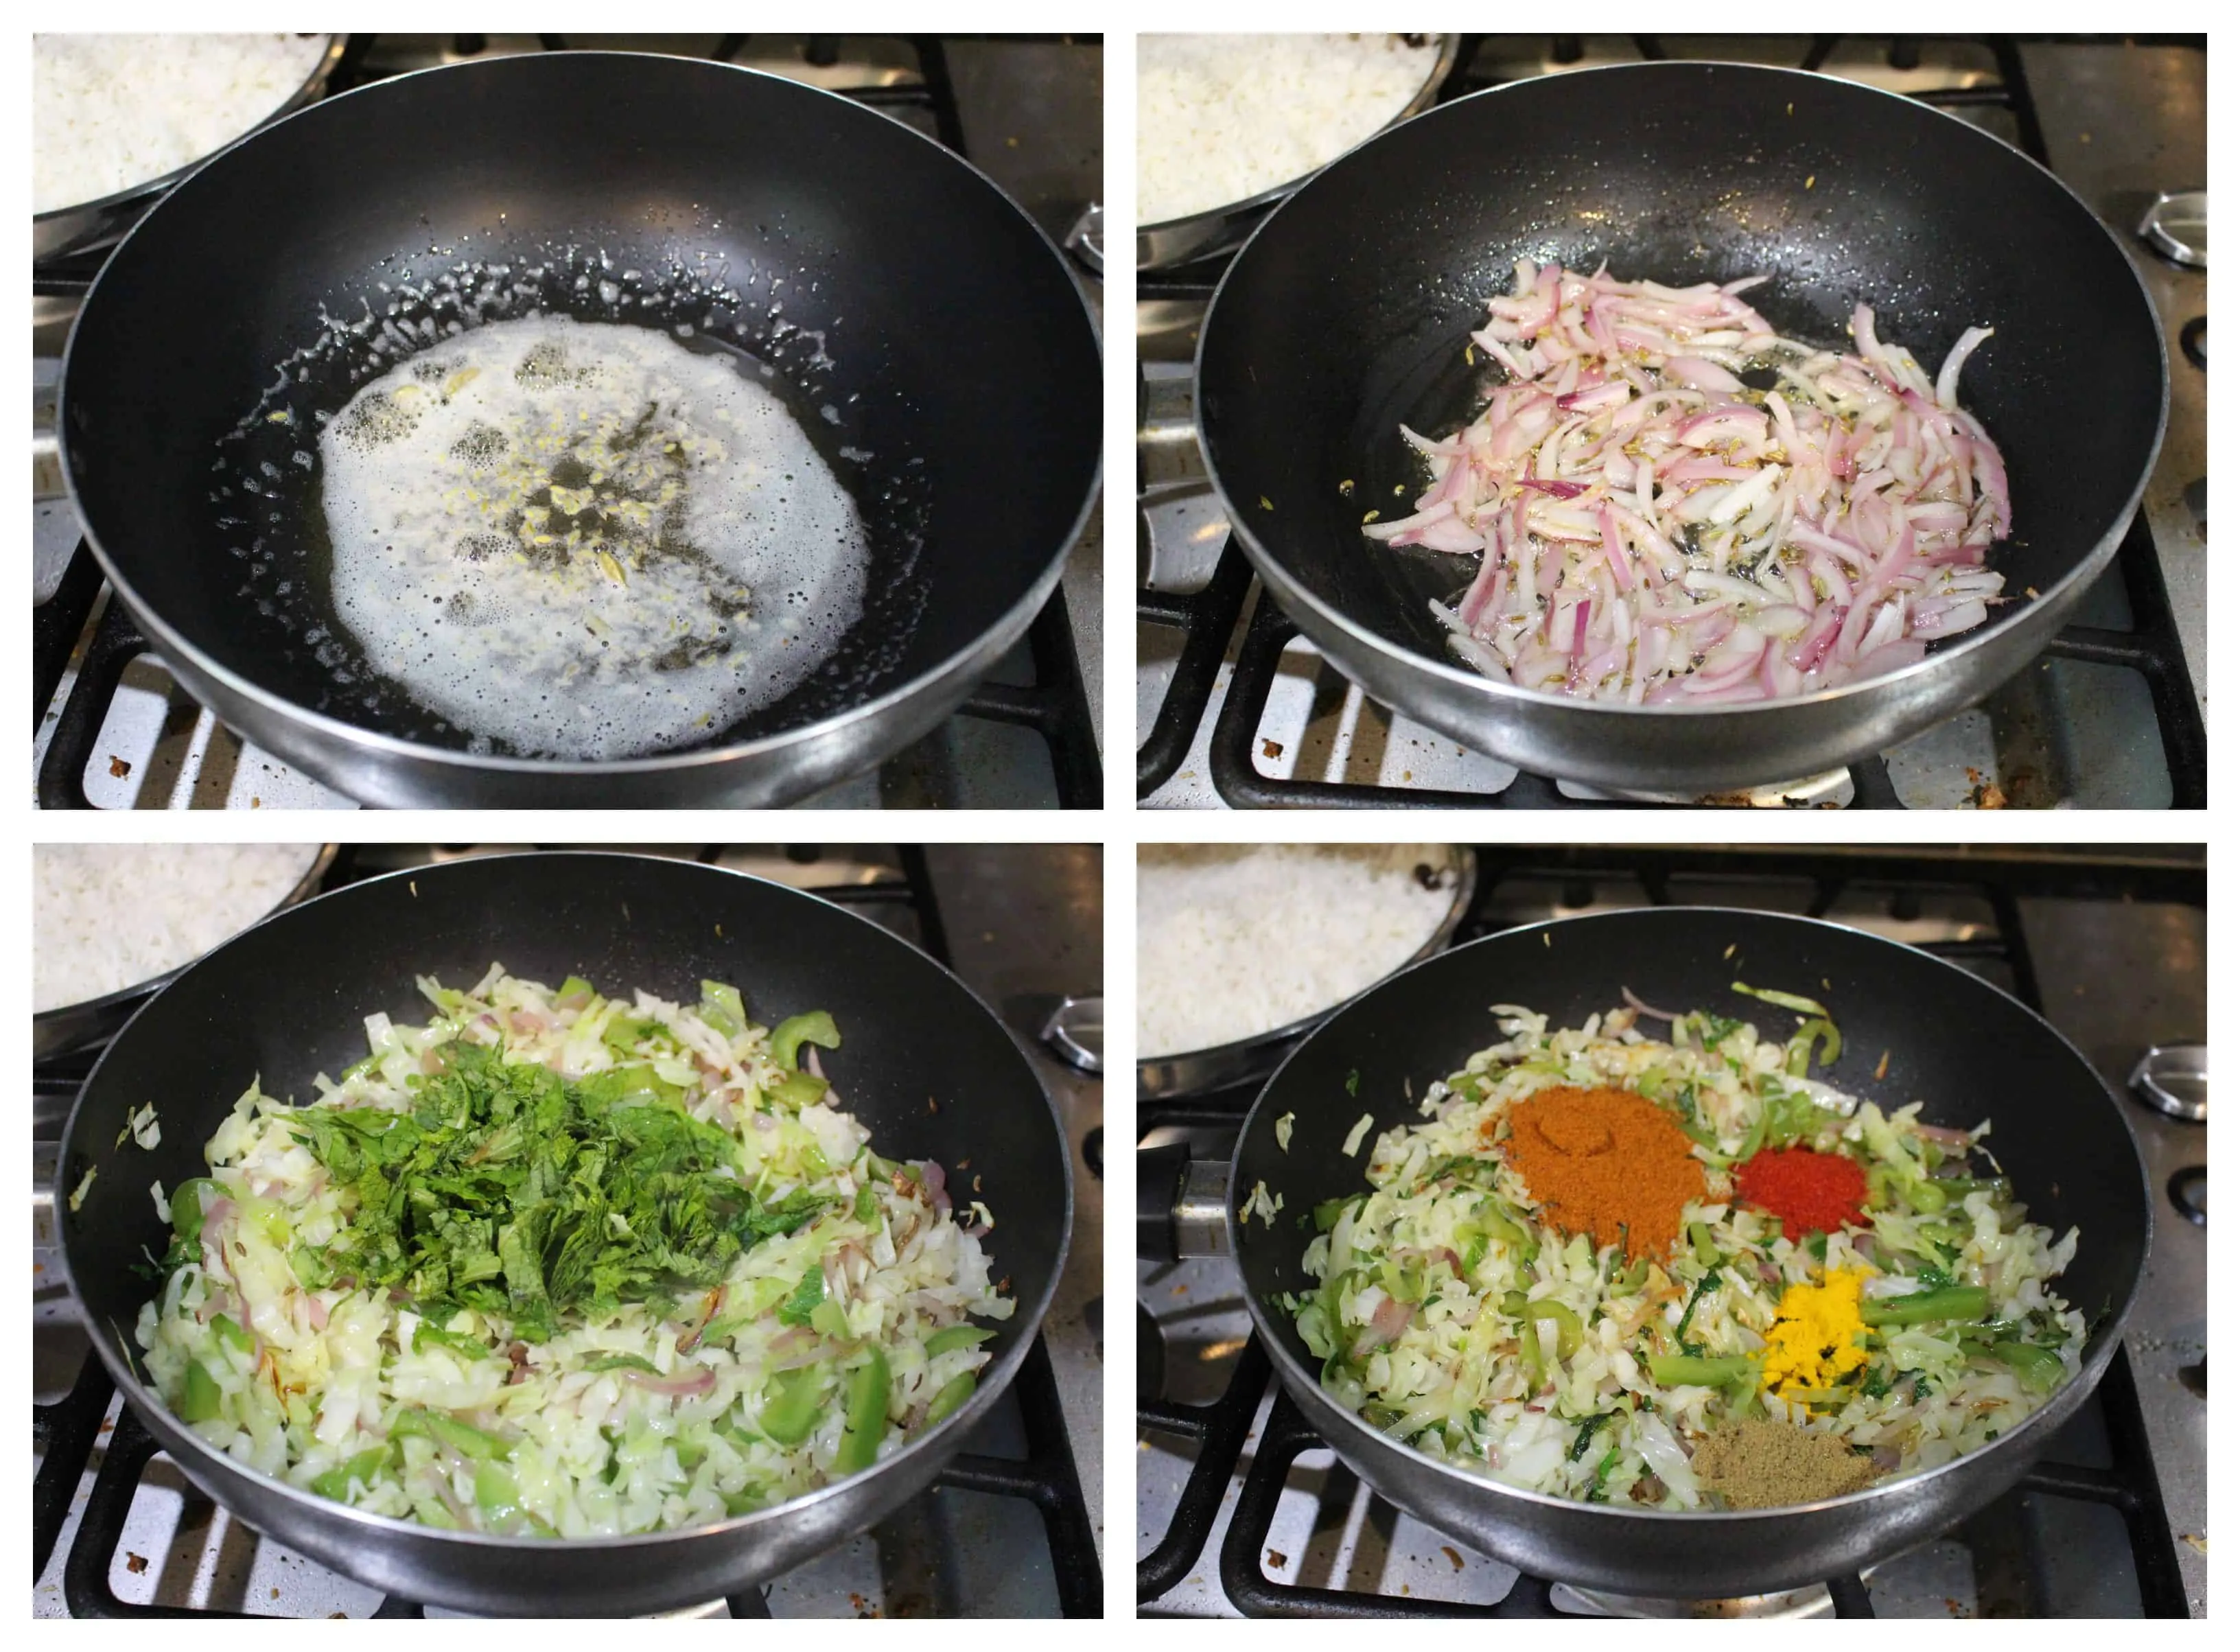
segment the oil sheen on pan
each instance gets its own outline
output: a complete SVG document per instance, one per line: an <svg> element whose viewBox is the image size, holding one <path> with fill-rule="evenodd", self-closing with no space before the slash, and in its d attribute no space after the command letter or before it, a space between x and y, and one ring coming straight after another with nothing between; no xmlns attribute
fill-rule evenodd
<svg viewBox="0 0 2240 1652"><path fill-rule="evenodd" d="M541 314L487 323L420 352L363 385L317 438L336 615L372 669L470 736L475 747L583 761L620 758L691 744L786 696L829 658L863 612L869 541L855 503L790 408L744 358L656 330Z"/></svg>

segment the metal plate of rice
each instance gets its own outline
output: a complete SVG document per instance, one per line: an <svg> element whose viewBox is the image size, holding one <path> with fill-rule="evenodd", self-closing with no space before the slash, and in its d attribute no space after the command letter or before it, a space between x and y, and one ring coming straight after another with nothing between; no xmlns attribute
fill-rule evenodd
<svg viewBox="0 0 2240 1652"><path fill-rule="evenodd" d="M1446 947L1470 904L1476 883L1476 856L1469 848L1446 845L1146 845L1137 851L1137 1094L1148 1101L1204 1092L1263 1076L1324 1016L1377 983Z"/></svg>
<svg viewBox="0 0 2240 1652"><path fill-rule="evenodd" d="M263 918L314 894L334 859L339 846L315 844L41 844L34 847L33 943L34 1059L43 1059L97 1043L123 1024L144 999L203 954Z"/></svg>

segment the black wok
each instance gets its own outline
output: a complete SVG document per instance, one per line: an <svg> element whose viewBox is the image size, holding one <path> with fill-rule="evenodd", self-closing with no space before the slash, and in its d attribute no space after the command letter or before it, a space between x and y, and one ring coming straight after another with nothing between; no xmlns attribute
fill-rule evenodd
<svg viewBox="0 0 2240 1652"><path fill-rule="evenodd" d="M1026 629L1051 591L1095 493L1100 452L1099 347L1064 261L1030 218L954 153L849 99L729 65L633 54L560 53L495 59L403 76L328 100L242 141L178 186L125 240L96 281L71 334L59 408L64 473L92 550L137 621L188 688L236 729L363 803L384 805L688 805L783 803L871 764L937 725ZM365 669L361 649L332 616L317 468L295 459L314 423L387 366L324 317L428 325L434 339L470 307L441 283L464 267L490 319L533 310L716 334L765 363L859 506L872 546L865 615L821 669L786 697L686 750L594 763L470 751L468 737ZM270 423L276 380L297 423Z"/></svg>
<svg viewBox="0 0 2240 1652"><path fill-rule="evenodd" d="M1470 745L1540 772L1614 787L1689 794L1809 776L1876 751L1983 696L2037 655L2112 555L2138 502L2162 436L2168 389L2163 343L2154 310L2124 252L2082 202L2021 153L1966 123L1903 97L1812 74L1730 64L1650 63L1548 76L1481 93L1429 112L1352 150L1280 206L1228 270L1203 329L1197 383L1198 423L1208 465L1245 550L1284 611L1370 694ZM1477 410L1463 348L1521 257L1682 284L1770 274L1750 301L1788 336L1840 346L1855 303L1874 306L1878 332L1934 368L1964 327L1989 323L1997 333L1968 363L1961 394L2004 452L2014 499L2015 536L1991 552L2012 602L1999 616L1896 674L1796 700L1703 709L1604 706L1524 691L1453 663L1427 603L1453 597L1475 564L1430 550L1393 551L1361 537L1363 511L1421 489L1421 470L1397 427L1446 433Z"/></svg>
<svg viewBox="0 0 2240 1652"><path fill-rule="evenodd" d="M1830 923L1777 915L1710 909L1655 909L1557 921L1508 931L1435 957L1356 999L1309 1038L1264 1089L1243 1129L1231 1171L1229 1232L1253 1320L1286 1388L1308 1420L1372 1488L1422 1520L1532 1575L1635 1595L1706 1597L1768 1593L1850 1572L1954 1525L2012 1486L2095 1386L2118 1344L2148 1248L2150 1207L2141 1159L2117 1103L2084 1058L2044 1021L1976 976L1921 951ZM1580 1502L1503 1486L1416 1454L1331 1402L1290 1318L1269 1305L1271 1294L1313 1288L1300 1262L1308 1238L1289 1215L1364 1189L1366 1156L1346 1157L1341 1147L1363 1111L1375 1115L1372 1134L1421 1119L1410 1096L1500 1036L1487 1006L1523 1003L1565 1027L1620 1004L1622 985L1660 1007L1790 1018L1730 993L1734 980L1818 996L1837 1016L1844 1048L1827 1082L1888 1109L1920 1099L1926 1122L1964 1129L1990 1119L1990 1144L2035 1222L2082 1232L2076 1257L2056 1287L2093 1325L2080 1376L2012 1432L1954 1463L1823 1503L1753 1512L1670 1513ZM1284 1202L1274 1226L1237 1219L1236 1209L1260 1182ZM1274 1120L1296 1114L1288 1153L1275 1143Z"/></svg>
<svg viewBox="0 0 2240 1652"><path fill-rule="evenodd" d="M656 1610L735 1594L867 1529L927 1485L1009 1383L1035 1336L1062 1267L1072 1216L1070 1170L1063 1136L1033 1069L1001 1023L957 979L891 933L838 907L784 887L690 863L614 855L548 854L460 861L350 886L266 921L190 967L119 1033L88 1080L64 1130L59 1187L99 1172L80 1203L60 1215L63 1265L96 1348L124 1395L190 1480L258 1531L377 1588L411 1600L477 1611L561 1615ZM214 1451L174 1419L141 1378L132 1324L156 1286L134 1268L168 1242L148 1189L203 1173L203 1147L253 1076L270 1095L308 1098L315 1072L338 1073L363 1055L365 1015L424 1020L415 975L469 983L494 962L548 983L577 973L611 993L639 988L690 1003L703 976L735 983L758 1018L827 1008L845 1040L825 1069L883 1155L971 1163L998 1223L987 1242L997 1278L1008 1276L1018 1312L1001 1327L978 1391L955 1416L865 1472L782 1505L714 1525L617 1540L552 1541L451 1532L369 1515L267 1478ZM162 1139L153 1153L117 1139L131 1110L157 1103Z"/></svg>

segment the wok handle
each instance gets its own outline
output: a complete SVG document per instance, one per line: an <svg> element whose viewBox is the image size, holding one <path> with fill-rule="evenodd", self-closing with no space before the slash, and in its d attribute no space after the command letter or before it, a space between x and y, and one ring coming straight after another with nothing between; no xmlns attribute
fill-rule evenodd
<svg viewBox="0 0 2240 1652"><path fill-rule="evenodd" d="M1226 1257L1230 1253L1227 1222L1228 1174L1225 1164L1192 1159L1187 1142L1173 1142L1137 1151L1137 1259L1169 1264L1182 1260Z"/></svg>

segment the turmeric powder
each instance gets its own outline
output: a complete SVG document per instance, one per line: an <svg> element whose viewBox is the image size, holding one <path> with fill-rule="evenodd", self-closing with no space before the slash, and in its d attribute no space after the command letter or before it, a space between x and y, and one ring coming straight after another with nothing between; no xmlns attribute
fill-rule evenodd
<svg viewBox="0 0 2240 1652"><path fill-rule="evenodd" d="M1845 1269L1828 1274L1819 1283L1791 1284L1783 1293L1768 1339L1762 1379L1764 1388L1779 1394L1785 1387L1824 1390L1867 1362L1860 1308L1863 1270Z"/></svg>

